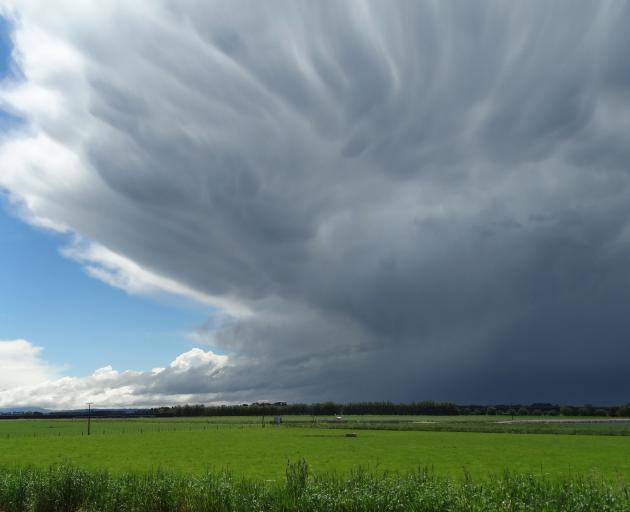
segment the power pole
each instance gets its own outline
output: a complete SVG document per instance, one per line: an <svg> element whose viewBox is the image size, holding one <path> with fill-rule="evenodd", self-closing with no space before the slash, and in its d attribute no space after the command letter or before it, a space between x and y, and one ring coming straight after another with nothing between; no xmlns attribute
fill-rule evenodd
<svg viewBox="0 0 630 512"><path fill-rule="evenodd" d="M91 408L92 402L89 402L87 403L88 407L88 418L87 431L87 435L89 436L91 432Z"/></svg>

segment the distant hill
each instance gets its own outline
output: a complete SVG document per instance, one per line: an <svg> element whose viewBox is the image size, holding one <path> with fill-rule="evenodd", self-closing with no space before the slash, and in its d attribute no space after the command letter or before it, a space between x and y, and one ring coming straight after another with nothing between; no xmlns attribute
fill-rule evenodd
<svg viewBox="0 0 630 512"><path fill-rule="evenodd" d="M44 415L48 417L60 418L75 417L83 417L89 414L88 409L81 409L59 410L47 409L39 407L20 406L18 407L10 407L0 408L0 416L5 417L9 416L16 417L28 416L32 415L39 416ZM127 408L91 408L91 415L95 417L111 417L151 415L151 410L147 409Z"/></svg>
<svg viewBox="0 0 630 512"><path fill-rule="evenodd" d="M32 407L24 406L22 407L18 407L0 408L0 414L22 413L33 412L46 413L50 411L40 407Z"/></svg>

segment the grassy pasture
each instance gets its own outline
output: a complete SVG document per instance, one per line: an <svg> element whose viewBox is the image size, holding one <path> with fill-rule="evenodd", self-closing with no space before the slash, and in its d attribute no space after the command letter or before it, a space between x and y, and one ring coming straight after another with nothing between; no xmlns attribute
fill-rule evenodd
<svg viewBox="0 0 630 512"><path fill-rule="evenodd" d="M31 465L42 467L64 462L95 470L109 470L116 474L162 468L182 473L200 474L207 470L229 469L237 475L274 481L283 479L287 461L304 457L315 473L335 471L346 474L359 465L373 470L406 472L420 467L431 468L439 475L461 478L467 470L475 479L501 475L506 468L513 472L534 474L554 478L579 474L614 480L630 481L630 439L622 436L602 436L449 432L430 432L375 430L360 430L356 438L345 437L346 429L272 427L262 428L253 424L234 424L226 426L201 418L196 420L100 420L93 425L95 436L81 436L85 422L64 420L52 421L45 420L0 422L0 466ZM36 435L11 435L10 429L29 430ZM60 432L37 435L38 429ZM142 425L142 433L134 429Z"/></svg>
<svg viewBox="0 0 630 512"><path fill-rule="evenodd" d="M297 416L283 416L284 426L291 426L351 429L369 429L464 432L512 433L580 434L589 435L630 435L630 422L592 423L500 423L511 418L507 416L398 416L376 415L344 416L342 422L336 421L334 417L323 416L317 417ZM107 435L137 433L205 430L220 428L242 428L253 427L260 428L262 418L258 416L229 416L225 417L163 418L92 419L92 435ZM6 419L0 421L0 438L81 435L87 432L87 419ZM513 418L517 421L527 421L550 418L527 416ZM564 420L584 420L584 418L560 418ZM273 419L267 415L264 420L268 423Z"/></svg>

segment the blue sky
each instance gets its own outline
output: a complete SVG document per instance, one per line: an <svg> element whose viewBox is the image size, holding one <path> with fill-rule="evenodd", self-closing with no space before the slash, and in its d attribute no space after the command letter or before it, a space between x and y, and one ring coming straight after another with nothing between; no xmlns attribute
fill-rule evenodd
<svg viewBox="0 0 630 512"><path fill-rule="evenodd" d="M58 248L64 245L63 238L36 230L8 215L5 200L0 216L0 339L24 338L45 349L44 358L55 365L72 364L64 374L82 375L109 364L118 369L148 369L166 364L192 345L185 335L205 320L206 309L183 303L162 303L148 298L132 296L86 275L79 265L60 256Z"/></svg>
<svg viewBox="0 0 630 512"><path fill-rule="evenodd" d="M11 51L10 28L9 24L4 18L0 16L0 77L5 77L10 71L10 55ZM19 120L17 120L0 108L0 132L10 128L11 124Z"/></svg>
<svg viewBox="0 0 630 512"><path fill-rule="evenodd" d="M78 264L61 256L58 250L68 242L63 237L32 228L15 217L4 195L0 207L0 339L26 339L35 345L44 347L43 358L56 366L67 366L63 373L67 375L86 375L100 367L111 364L114 368L143 370L165 365L194 344L185 336L206 319L207 308L183 301L163 300L132 296L88 276ZM10 43L7 23L0 17L0 75L5 76L9 69ZM13 121L9 116L0 114L0 130L7 130Z"/></svg>

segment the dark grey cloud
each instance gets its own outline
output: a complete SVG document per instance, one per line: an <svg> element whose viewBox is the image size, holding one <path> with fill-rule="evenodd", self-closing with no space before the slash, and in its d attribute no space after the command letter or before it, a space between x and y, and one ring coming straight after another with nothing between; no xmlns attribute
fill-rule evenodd
<svg viewBox="0 0 630 512"><path fill-rule="evenodd" d="M186 383L160 378L160 393L175 390L225 401L275 396L304 400L341 399L450 399L460 401L625 401L630 395L630 382L621 365L630 355L628 315L630 236L630 120L629 8L626 2L354 2L215 3L167 1L133 7L113 6L76 10L70 3L52 18L42 15L35 2L19 2L16 46L26 81L4 91L3 98L31 123L32 131L11 137L3 146L1 184L34 222L75 232L88 247L72 252L100 278L135 291L161 289L219 303L226 316L199 328L198 337L229 355L230 363L217 374L188 375Z"/></svg>

